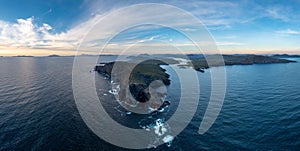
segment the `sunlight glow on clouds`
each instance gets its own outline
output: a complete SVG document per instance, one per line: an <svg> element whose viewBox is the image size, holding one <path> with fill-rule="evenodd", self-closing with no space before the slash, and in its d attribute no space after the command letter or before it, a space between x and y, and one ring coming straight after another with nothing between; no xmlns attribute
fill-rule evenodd
<svg viewBox="0 0 300 151"><path fill-rule="evenodd" d="M19 19L18 18L17 23L11 23L3 21L0 21L0 42L1 46L14 47L40 48L43 49L59 48L66 49L73 47L72 42L76 42L75 41L76 38L71 38L71 34L70 33L66 34L67 33L54 34L49 32L52 28L51 26L45 23L44 22L41 26L37 26L39 25L33 23L34 19L34 17L30 17L32 18L23 19Z"/></svg>
<svg viewBox="0 0 300 151"><path fill-rule="evenodd" d="M299 10L296 6L300 6L300 2L292 2L286 3L278 1L277 3L261 1L252 1L248 0L242 1L223 1L219 0L209 1L204 0L187 2L176 0L162 2L180 8L189 12L202 21L213 35L220 50L224 53L300 53L300 31L297 25L300 24ZM143 3L143 1L86 1L85 5L89 5L87 12L92 13L81 18L77 18L75 23L71 21L68 29L58 31L57 22L43 21L41 17L33 14L32 17L23 17L7 20L0 18L0 56L13 55L45 55L56 54L67 55L74 54L80 43L93 25L105 15L120 8L136 4ZM107 46L111 51L106 53L112 53L118 49L123 49L135 43L136 50L146 51L152 47L158 49L163 49L167 47L165 43L169 43L179 47L183 47L191 52L192 46L179 36L161 27L146 27L140 26L129 32L125 32ZM99 34L92 36L89 40L89 44L90 48L86 48L86 53L93 53L101 48L106 38L112 36L119 24L134 21L144 21L154 19L144 14L154 12L157 10L147 10L145 9L140 11L139 16L133 15L134 12L125 12L124 17L107 21L110 23L103 27ZM198 33L193 25L182 16L180 24L176 23L174 26L181 27L183 31ZM166 10L160 14L159 19L163 20L167 17L172 24L172 17L180 17L180 14L171 14ZM51 13L55 13L55 6L51 6ZM156 0L152 0L149 2L156 2ZM74 13L79 13L75 10Z"/></svg>

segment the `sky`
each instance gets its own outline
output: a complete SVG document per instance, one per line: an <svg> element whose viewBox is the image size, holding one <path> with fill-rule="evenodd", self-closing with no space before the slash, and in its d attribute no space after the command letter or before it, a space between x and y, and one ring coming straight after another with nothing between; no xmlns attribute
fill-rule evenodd
<svg viewBox="0 0 300 151"><path fill-rule="evenodd" d="M272 54L277 53L300 54L300 17L299 0L289 0L285 1L279 0L241 0L237 1L233 0L191 0L185 1L177 0L173 0L162 2L154 0L128 0L124 1L116 0L49 0L45 1L37 0L0 0L0 56L10 56L25 55L42 56L54 54L63 55L72 55L77 53L78 48L83 45L89 32L94 28L97 23L110 14L119 11L120 9L145 3L154 3L171 5L189 13L197 18L204 26L215 40L215 43L222 54ZM164 19L175 27L180 27L183 31L192 32L196 35L200 27L195 27L194 22L188 20L178 14L166 11L160 12L152 8L144 8L139 11L137 18L137 12L129 10L110 19L106 19L103 27L98 28L97 35L88 40L89 44L85 44L84 50L79 53L90 54L97 54L104 44L106 40L112 38L103 53L112 54L119 53L131 48L130 53L176 53L175 49L181 49L185 53L195 53L200 52L185 35L172 28L163 26L142 24L134 27L129 27L116 35L116 31L123 23L125 24L131 21L140 22L147 20L153 20L153 16L148 14L160 13L155 19L162 20ZM199 44L201 49L203 42L193 41ZM183 22L178 25L178 20Z"/></svg>

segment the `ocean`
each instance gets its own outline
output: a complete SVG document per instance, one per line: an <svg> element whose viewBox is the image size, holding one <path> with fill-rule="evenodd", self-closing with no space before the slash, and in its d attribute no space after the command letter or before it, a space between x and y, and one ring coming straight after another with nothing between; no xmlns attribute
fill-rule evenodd
<svg viewBox="0 0 300 151"><path fill-rule="evenodd" d="M206 109L211 92L210 79L210 70L219 70L220 67L215 67L205 70L205 73L196 73L200 81L200 98L197 110L188 126L178 135L174 137L173 141L148 150L300 150L300 144L300 62L300 58L291 58L298 63L276 64L242 65L225 66L227 83L225 99L220 114L210 129L203 135L198 134L198 130ZM0 150L127 150L127 149L115 146L101 139L91 131L82 119L77 109L72 89L72 77L73 57L1 57L0 62ZM84 71L96 77L97 92L103 106L113 119L128 127L140 128L150 122L144 120L148 115L131 114L122 108L110 93L110 81L94 71L92 65ZM181 93L180 82L174 71L166 65L165 68L170 75L171 85L167 87L168 92L166 99L172 103L164 112L159 114L156 118L169 119L176 111ZM193 70L183 68L179 70Z"/></svg>

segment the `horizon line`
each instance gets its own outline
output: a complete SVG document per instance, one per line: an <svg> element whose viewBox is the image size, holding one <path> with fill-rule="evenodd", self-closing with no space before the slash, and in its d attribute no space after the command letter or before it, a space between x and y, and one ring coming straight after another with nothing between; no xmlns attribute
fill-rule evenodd
<svg viewBox="0 0 300 151"><path fill-rule="evenodd" d="M231 53L213 54L208 54L198 53L200 54L194 53L190 53L184 54L176 53L172 54L170 53L162 54L156 53L150 54L146 53L142 53L137 55L300 55L300 53L296 54L297 53L260 53ZM64 55L53 54L49 55L13 55L1 56L0 54L0 57L67 57L84 56L132 56L132 54L124 55L125 54L120 55L116 54L88 54L70 55Z"/></svg>

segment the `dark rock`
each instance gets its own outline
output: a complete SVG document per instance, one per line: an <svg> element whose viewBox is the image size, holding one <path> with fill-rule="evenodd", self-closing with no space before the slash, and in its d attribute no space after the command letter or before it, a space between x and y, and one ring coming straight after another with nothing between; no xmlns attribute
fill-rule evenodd
<svg viewBox="0 0 300 151"><path fill-rule="evenodd" d="M198 68L194 70L204 73L205 71L204 72L203 68Z"/></svg>
<svg viewBox="0 0 300 151"><path fill-rule="evenodd" d="M168 101L164 101L162 105L157 109L160 110L161 110L166 107L170 105L171 103Z"/></svg>

